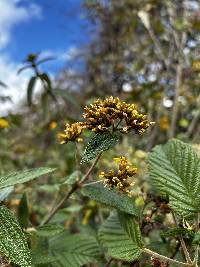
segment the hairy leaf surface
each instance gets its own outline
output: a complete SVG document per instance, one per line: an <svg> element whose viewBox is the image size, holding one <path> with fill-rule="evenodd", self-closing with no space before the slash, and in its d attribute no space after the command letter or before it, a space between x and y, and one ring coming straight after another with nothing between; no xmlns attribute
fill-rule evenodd
<svg viewBox="0 0 200 267"><path fill-rule="evenodd" d="M179 215L186 217L191 216L189 217L195 216L196 213L200 211L200 160L196 153L195 153L190 145L175 139L173 139L166 144L161 146L161 145L155 147L149 157L150 175L152 179L154 184L161 193L169 195L170 205Z"/></svg>
<svg viewBox="0 0 200 267"><path fill-rule="evenodd" d="M16 219L10 211L10 210L5 207L6 206L1 206L0 209L0 254L6 257L9 261L18 265L18 266L25 267L31 267L32 265L32 261L30 253L27 242L26 241L25 236L19 224Z"/></svg>
<svg viewBox="0 0 200 267"><path fill-rule="evenodd" d="M127 194L120 192L118 192L114 189L110 190L106 188L101 184L95 184L93 185L89 185L84 187L81 192L86 196L103 204L105 204L109 206L133 215L138 216L139 212L139 210L135 207L134 206L133 199L127 196Z"/></svg>
<svg viewBox="0 0 200 267"><path fill-rule="evenodd" d="M91 160L97 156L100 153L111 148L116 145L116 144L119 140L119 134L112 134L109 132L102 132L104 133L99 133L95 134L92 138L88 143L84 152L84 155L81 161L81 164L85 163Z"/></svg>
<svg viewBox="0 0 200 267"><path fill-rule="evenodd" d="M45 174L51 173L52 172L56 170L52 168L48 168L42 167L44 168L38 168L22 171L11 173L5 176L0 176L0 188L4 188L10 186L14 186L12 185L23 183L32 180Z"/></svg>
<svg viewBox="0 0 200 267"><path fill-rule="evenodd" d="M140 248L140 242L138 243L137 239L134 239L128 235L122 227L118 217L116 213L112 213L105 222L104 222L99 231L99 235L100 243L101 241L103 247L107 249L109 255L113 258L129 262L133 261L139 258L141 253Z"/></svg>

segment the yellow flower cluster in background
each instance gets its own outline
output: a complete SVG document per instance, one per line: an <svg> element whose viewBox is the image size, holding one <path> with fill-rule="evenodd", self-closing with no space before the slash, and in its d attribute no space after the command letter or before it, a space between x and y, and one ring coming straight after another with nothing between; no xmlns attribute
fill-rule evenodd
<svg viewBox="0 0 200 267"><path fill-rule="evenodd" d="M135 105L126 103L117 98L111 97L107 98L104 100L98 100L94 101L94 103L84 108L83 118L86 120L83 122L77 122L70 125L66 123L66 127L63 133L59 133L59 139L61 144L65 144L69 141L75 141L79 142L83 139L79 138L84 128L90 130L94 132L102 132L111 130L112 132L117 131L123 133L127 133L133 130L137 133L141 134L145 132L148 127L154 123L149 121L148 121L145 115L138 112Z"/></svg>
<svg viewBox="0 0 200 267"><path fill-rule="evenodd" d="M108 173L102 172L100 173L99 177L104 179L103 183L104 183L105 186L111 188L109 189L116 188L122 192L128 193L129 196L132 196L132 192L128 189L135 184L134 183L130 178L137 173L137 168L133 168L133 167L129 165L127 159L124 157L120 157L118 158L114 158L114 161L118 163L119 165L118 170L116 171L112 169Z"/></svg>
<svg viewBox="0 0 200 267"><path fill-rule="evenodd" d="M85 124L81 122L77 122L72 124L66 124L66 129L65 127L64 133L59 133L58 138L61 144L64 144L68 142L68 141L72 141L81 142L82 140L83 139L79 137L82 132L84 128L86 128Z"/></svg>
<svg viewBox="0 0 200 267"><path fill-rule="evenodd" d="M53 129L57 128L57 122L55 121L51 121L49 125L49 129L51 130L55 130Z"/></svg>
<svg viewBox="0 0 200 267"><path fill-rule="evenodd" d="M9 127L9 123L6 119L2 118L0 118L0 129L8 128Z"/></svg>

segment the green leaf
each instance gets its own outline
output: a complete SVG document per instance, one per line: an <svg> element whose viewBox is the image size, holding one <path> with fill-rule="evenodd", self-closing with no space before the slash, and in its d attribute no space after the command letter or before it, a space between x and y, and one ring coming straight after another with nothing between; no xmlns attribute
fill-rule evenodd
<svg viewBox="0 0 200 267"><path fill-rule="evenodd" d="M167 230L161 232L160 235L163 237L180 237L182 234L182 236L186 236L190 237L194 236L194 232L193 231L186 228L176 228Z"/></svg>
<svg viewBox="0 0 200 267"><path fill-rule="evenodd" d="M101 184L94 184L92 185L88 185L84 187L81 191L84 195L103 204L105 204L111 207L113 207L121 211L137 216L139 215L139 211L134 205L133 199L129 198L127 194L120 192L118 192L114 189L110 190L106 188Z"/></svg>
<svg viewBox="0 0 200 267"><path fill-rule="evenodd" d="M54 224L48 224L41 226L37 227L36 235L43 237L48 237L56 235L64 231L65 228L63 226Z"/></svg>
<svg viewBox="0 0 200 267"><path fill-rule="evenodd" d="M18 207L18 220L22 228L27 228L29 224L29 211L27 197L25 192L22 196L21 200Z"/></svg>
<svg viewBox="0 0 200 267"><path fill-rule="evenodd" d="M48 256L52 256L57 259L54 263L51 264L52 267L79 267L91 262L95 262L97 257L100 256L100 249L96 239L95 238L91 236L78 234L74 235L70 235L67 231L65 231L49 240L49 245L48 249L50 254Z"/></svg>
<svg viewBox="0 0 200 267"><path fill-rule="evenodd" d="M0 209L0 254L6 257L9 261L18 265L22 267L30 267L32 266L32 262L30 253L27 242L26 241L24 233L23 233L19 224L16 219L10 211L10 210L5 207L6 206L1 206Z"/></svg>
<svg viewBox="0 0 200 267"><path fill-rule="evenodd" d="M190 145L174 139L162 146L160 145L155 147L149 157L150 176L151 176L153 183L162 194L167 194L169 197L169 203L172 209L173 209L180 215L186 217L190 217L195 216L196 213L200 211L200 160L199 158Z"/></svg>
<svg viewBox="0 0 200 267"><path fill-rule="evenodd" d="M37 77L35 76L33 76L29 81L27 88L27 97L28 105L31 106L32 104L32 99L33 91Z"/></svg>
<svg viewBox="0 0 200 267"><path fill-rule="evenodd" d="M38 76L42 79L41 80L45 81L45 83L46 83L49 90L51 91L52 87L51 81L47 73L43 73Z"/></svg>
<svg viewBox="0 0 200 267"><path fill-rule="evenodd" d="M81 161L81 164L88 162L94 158L100 153L111 148L116 145L119 140L120 136L120 134L118 133L111 134L110 132L104 132L102 133L98 133L94 135L88 143L84 152L84 155Z"/></svg>
<svg viewBox="0 0 200 267"><path fill-rule="evenodd" d="M199 231L195 233L194 232L194 237L192 243L196 245L200 245L200 231Z"/></svg>
<svg viewBox="0 0 200 267"><path fill-rule="evenodd" d="M32 261L34 266L44 264L48 264L56 261L57 259L54 257L49 255L48 246L48 239L43 237L39 237L35 235L35 233L31 235L32 240L31 242L33 243L31 247L32 247L31 256L32 254Z"/></svg>
<svg viewBox="0 0 200 267"><path fill-rule="evenodd" d="M50 168L40 167L42 168L37 168L23 171L12 173L9 174L5 176L0 176L0 188L4 188L10 186L12 186L16 184L21 184L39 177L45 174L51 173L52 172L56 170L55 168Z"/></svg>
<svg viewBox="0 0 200 267"><path fill-rule="evenodd" d="M125 212L119 212L118 210L118 216L121 224L123 228L128 236L133 242L134 244L138 246L138 249L143 247L143 243L141 239L141 234L139 226L139 224L133 216L129 214L123 213Z"/></svg>
<svg viewBox="0 0 200 267"><path fill-rule="evenodd" d="M122 227L118 217L116 213L112 213L100 228L99 233L99 239L103 247L107 249L108 253L112 258L121 260L129 262L131 262L139 258L141 253L140 249L138 246L138 244L133 241L127 234Z"/></svg>

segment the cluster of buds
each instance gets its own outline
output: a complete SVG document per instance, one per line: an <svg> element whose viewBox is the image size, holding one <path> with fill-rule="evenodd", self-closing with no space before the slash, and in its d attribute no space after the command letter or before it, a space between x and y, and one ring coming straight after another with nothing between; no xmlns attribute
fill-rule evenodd
<svg viewBox="0 0 200 267"><path fill-rule="evenodd" d="M136 174L137 170L137 168L133 168L133 167L129 165L127 159L124 157L119 157L121 158L117 158L113 159L119 164L119 167L117 171L113 170L111 170L107 173L103 172L100 173L99 177L104 179L103 184L104 182L105 187L107 187L111 189L113 188L117 188L119 191L127 193L131 198L132 194L129 188L134 185L134 182L129 180L131 177Z"/></svg>
<svg viewBox="0 0 200 267"><path fill-rule="evenodd" d="M124 133L128 133L129 131L133 130L137 133L141 134L153 123L148 121L145 115L139 113L136 108L135 104L129 104L122 101L118 98L113 98L112 96L103 100L98 100L94 102L94 103L90 105L85 107L83 116L86 120L87 128L95 132L101 132L107 130L111 127L115 130L118 130ZM120 124L121 128L117 128Z"/></svg>
<svg viewBox="0 0 200 267"><path fill-rule="evenodd" d="M64 144L68 142L69 141L73 141L80 142L82 141L82 137L81 139L80 136L83 130L84 129L86 128L85 124L81 122L77 122L72 124L71 125L67 123L65 127L64 133L60 133L58 137L60 141L61 144Z"/></svg>
<svg viewBox="0 0 200 267"><path fill-rule="evenodd" d="M79 141L83 140L79 137L84 128L95 132L102 132L111 130L114 131L119 131L123 133L127 133L133 130L137 133L142 134L153 122L148 121L145 115L139 113L136 108L134 104L129 104L122 101L118 98L110 97L103 100L98 100L84 108L83 118L86 120L83 122L78 122L71 125L67 124L63 134L62 133L58 136L61 144L67 143L69 141Z"/></svg>

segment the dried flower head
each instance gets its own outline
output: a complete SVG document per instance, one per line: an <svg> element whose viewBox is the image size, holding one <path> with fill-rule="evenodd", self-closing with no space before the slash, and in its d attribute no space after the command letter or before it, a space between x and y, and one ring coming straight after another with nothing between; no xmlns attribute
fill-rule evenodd
<svg viewBox="0 0 200 267"><path fill-rule="evenodd" d="M116 98L112 97L107 98L104 100L98 100L88 106L85 107L83 116L86 120L86 124L88 129L96 132L100 132L108 130L112 126L113 130L118 130L123 133L127 133L132 130L136 130L134 131L141 134L153 123L148 121L145 115L138 113L135 105L126 103L122 101L118 98Z"/></svg>
<svg viewBox="0 0 200 267"><path fill-rule="evenodd" d="M111 170L107 173L103 172L100 173L99 177L104 179L104 181L103 183L110 188L117 188L119 191L128 193L129 196L132 196L132 194L129 190L129 187L135 184L134 183L133 181L130 181L132 176L136 174L137 170L137 168L133 168L133 167L129 165L127 160L125 157L121 157L119 158L114 158L114 159L119 165L118 169L116 172L115 170Z"/></svg>
<svg viewBox="0 0 200 267"><path fill-rule="evenodd" d="M71 125L67 123L65 128L64 133L60 133L58 137L61 144L64 144L70 141L82 142L82 138L80 138L80 136L83 130L84 129L86 128L85 123L81 122L77 122L72 124Z"/></svg>

